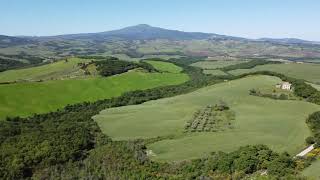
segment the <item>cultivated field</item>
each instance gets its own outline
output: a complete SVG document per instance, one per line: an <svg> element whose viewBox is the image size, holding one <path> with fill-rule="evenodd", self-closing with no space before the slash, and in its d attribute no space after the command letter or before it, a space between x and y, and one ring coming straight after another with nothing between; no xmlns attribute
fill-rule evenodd
<svg viewBox="0 0 320 180"><path fill-rule="evenodd" d="M64 60L44 65L40 66L27 68L23 69L14 70L10 70L3 72L0 73L0 82L24 81L50 80L51 79L65 79L85 76L84 71L80 69L80 66L78 66L78 63L89 62L91 61L87 59L74 58L70 58L66 61L64 61ZM94 68L92 74L95 75Z"/></svg>
<svg viewBox="0 0 320 180"><path fill-rule="evenodd" d="M231 74L239 75L240 74L257 71L271 71L281 73L287 75L287 76L296 78L300 79L304 79L311 82L316 83L320 83L320 64L314 64L308 63L300 64L294 63L291 63L287 64L275 64L256 66L255 68L251 69L241 69L230 71Z"/></svg>
<svg viewBox="0 0 320 180"><path fill-rule="evenodd" d="M182 70L182 68L173 64L168 62L158 61L154 61L148 60L150 61L145 61L148 63L152 65L153 67L162 72L176 73L180 73Z"/></svg>
<svg viewBox="0 0 320 180"><path fill-rule="evenodd" d="M50 111L54 111L58 108L62 108L68 104L79 103L85 101L95 101L99 99L103 99L118 96L125 92L141 89L145 89L182 83L188 80L188 76L186 74L168 73L147 73L136 71L132 71L126 73L105 78L101 77L94 77L85 79L69 80L63 80L39 82L20 83L14 84L0 85L0 120L6 116L26 116L35 113L42 113Z"/></svg>
<svg viewBox="0 0 320 180"><path fill-rule="evenodd" d="M116 108L106 109L94 117L104 133L116 140L122 140L142 138L149 138L161 136L171 136L171 139L167 139L148 145L148 148L153 151L152 159L162 161L166 160L170 161L196 158L201 157L213 151L223 151L228 152L236 149L240 146L251 144L265 144L277 151L287 151L292 154L298 153L304 146L305 138L311 134L305 122L306 117L311 113L320 109L320 106L305 102L299 101L276 100L248 95L251 88L264 89L271 89L281 80L275 77L265 76L252 76L246 78L218 84L200 89L191 93L174 97L147 102L143 104ZM184 128L187 122L192 119L196 111L200 110L209 105L213 105L221 100L225 101L235 114L235 118L233 127L220 132L199 132L185 133Z"/></svg>
<svg viewBox="0 0 320 180"><path fill-rule="evenodd" d="M226 73L220 70L216 69L207 69L203 70L204 75L205 74L209 74L218 76L227 75Z"/></svg>
<svg viewBox="0 0 320 180"><path fill-rule="evenodd" d="M231 65L237 64L245 62L246 61L234 60L223 60L217 61L209 60L207 61L200 61L192 64L192 66L199 67L203 69L215 69L225 67Z"/></svg>

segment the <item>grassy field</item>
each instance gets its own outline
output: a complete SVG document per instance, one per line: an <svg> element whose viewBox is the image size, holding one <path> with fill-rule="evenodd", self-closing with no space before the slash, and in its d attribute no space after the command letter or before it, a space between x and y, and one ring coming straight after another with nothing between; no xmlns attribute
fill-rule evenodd
<svg viewBox="0 0 320 180"><path fill-rule="evenodd" d="M224 75L228 75L226 73L220 70L214 69L205 69L204 68L203 73L208 74L219 76Z"/></svg>
<svg viewBox="0 0 320 180"><path fill-rule="evenodd" d="M171 161L176 160L190 159L200 157L213 151L223 151L228 152L236 149L240 146L251 144L265 144L278 152L287 151L293 155L304 148L305 138L311 134L305 122L306 117L311 113L320 109L320 106L305 102L299 101L282 101L248 95L251 88L266 89L271 89L281 80L277 78L268 76L253 76L245 78L227 82L203 88L191 93L174 97L157 100L138 105L107 109L103 111L98 115L94 116L102 131L116 140L143 138L147 138L172 135L175 138L160 141L152 144L147 147L154 153L153 159L163 161L167 160ZM235 121L234 128L220 132L184 133L184 127L187 121L191 119L194 113L198 110L208 105L213 105L220 100L225 101L235 113Z"/></svg>
<svg viewBox="0 0 320 180"><path fill-rule="evenodd" d="M35 113L42 113L55 110L63 107L69 104L79 103L85 101L93 101L118 96L125 92L134 90L151 88L182 83L188 80L188 76L186 74L166 73L147 73L135 71L130 72L105 78L99 77L94 77L86 79L67 80L47 81L39 83L35 82L0 85L0 120L6 116L17 116L15 115L26 116Z"/></svg>
<svg viewBox="0 0 320 180"><path fill-rule="evenodd" d="M305 176L315 180L319 180L320 178L320 159L317 159L316 161L311 164L311 166L310 166L306 169L304 170L302 174Z"/></svg>
<svg viewBox="0 0 320 180"><path fill-rule="evenodd" d="M77 58L69 58L67 62L63 60L64 61L60 61L40 66L16 70L10 70L3 72L0 73L0 82L9 82L23 80L27 80L31 81L42 80L59 79L77 77L84 76L84 71L80 69L80 67L76 64L84 62L89 62L90 60L81 59Z"/></svg>
<svg viewBox="0 0 320 180"><path fill-rule="evenodd" d="M192 64L192 66L199 67L203 69L215 69L225 67L231 65L242 63L245 61L233 60L225 60L215 61L211 60L213 61L200 61Z"/></svg>
<svg viewBox="0 0 320 180"><path fill-rule="evenodd" d="M313 87L317 89L318 90L320 90L320 85L319 84L307 83L309 84Z"/></svg>
<svg viewBox="0 0 320 180"><path fill-rule="evenodd" d="M250 72L259 71L263 71L267 70L268 71L272 71L284 74L290 77L292 77L300 79L304 79L311 82L316 83L320 83L320 64L313 64L309 63L299 64L295 63L291 63L289 64L275 64L256 66L255 68L251 69L241 69L230 71L231 74L235 74L236 75Z"/></svg>
<svg viewBox="0 0 320 180"><path fill-rule="evenodd" d="M150 64L158 70L162 72L176 73L180 73L182 70L182 68L173 64L168 62L157 61L153 61L149 60L151 61L145 61Z"/></svg>

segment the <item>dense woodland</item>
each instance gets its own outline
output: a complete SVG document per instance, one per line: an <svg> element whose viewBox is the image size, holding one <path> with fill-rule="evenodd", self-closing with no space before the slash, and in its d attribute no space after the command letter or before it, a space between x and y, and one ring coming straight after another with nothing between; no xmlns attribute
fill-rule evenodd
<svg viewBox="0 0 320 180"><path fill-rule="evenodd" d="M0 54L0 72L8 70L13 69L38 65L42 63L44 59L40 57L36 56L29 55L24 53L19 53L21 54L14 55ZM20 60L24 60L24 62L22 61Z"/></svg>
<svg viewBox="0 0 320 180"><path fill-rule="evenodd" d="M28 64L24 63L23 63L19 61L11 60L6 58L0 57L0 72L5 71L7 70L16 68L25 66Z"/></svg>
<svg viewBox="0 0 320 180"><path fill-rule="evenodd" d="M106 77L107 76L111 76L116 74L120 74L136 68L141 68L148 71L149 72L157 72L157 71L153 66L149 64L144 62L134 63L135 62L122 61L116 58L111 58L113 59L108 59L100 61L95 61L94 63L96 64L99 74Z"/></svg>
<svg viewBox="0 0 320 180"><path fill-rule="evenodd" d="M114 142L103 134L91 117L106 108L116 107L134 104L139 104L147 101L190 92L198 88L217 83L242 77L246 75L236 77L228 75L219 77L208 75L204 75L200 69L188 65L200 59L172 59L168 61L184 68L183 72L187 73L190 77L189 81L180 85L176 85L151 89L128 92L119 97L97 101L92 103L87 102L67 106L63 109L45 114L40 114L26 118L12 117L0 122L0 179L23 179L27 178L46 179L78 179L82 178L89 179L165 179L233 179L242 178L249 174L258 174L267 170L269 176L275 178L296 178L297 169L295 161L286 153L280 154L274 152L264 145L250 146L243 147L231 153L216 152L207 157L199 159L177 163L160 163L150 161L146 155L144 143L149 140L123 141ZM299 86L307 85L302 81L290 79L298 87L295 91L296 95L301 94ZM273 75L286 79L283 75L267 72L259 73ZM311 101L311 95L304 97Z"/></svg>

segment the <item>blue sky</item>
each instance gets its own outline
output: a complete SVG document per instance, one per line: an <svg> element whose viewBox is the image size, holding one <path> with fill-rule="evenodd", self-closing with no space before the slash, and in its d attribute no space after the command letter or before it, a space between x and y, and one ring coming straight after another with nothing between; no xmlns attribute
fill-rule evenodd
<svg viewBox="0 0 320 180"><path fill-rule="evenodd" d="M0 0L0 34L11 35L51 35L75 33L90 32L98 32L117 29L128 26L139 24L148 24L155 26L186 31L194 31L207 32L251 38L270 37L278 38L285 37L292 37L320 41L320 0Z"/></svg>

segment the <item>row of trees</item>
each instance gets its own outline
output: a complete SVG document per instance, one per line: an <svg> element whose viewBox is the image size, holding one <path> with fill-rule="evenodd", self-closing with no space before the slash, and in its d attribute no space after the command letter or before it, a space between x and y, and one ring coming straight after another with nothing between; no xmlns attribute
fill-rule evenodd
<svg viewBox="0 0 320 180"><path fill-rule="evenodd" d="M262 93L258 90L256 89L250 89L249 92L250 95L256 96L269 98L277 100L288 100L289 98L289 96L288 95L283 93L279 94L274 94Z"/></svg>
<svg viewBox="0 0 320 180"><path fill-rule="evenodd" d="M227 66L219 69L221 69L221 70L226 72L229 71L239 69L250 69L256 67L254 66L269 64L279 64L282 62L276 61L272 61L260 59L254 59L248 62L241 63Z"/></svg>
<svg viewBox="0 0 320 180"><path fill-rule="evenodd" d="M306 122L311 130L313 135L313 136L306 139L306 140L308 144L312 144L316 143L316 146L319 147L320 147L320 111L319 111L312 114L307 118Z"/></svg>

